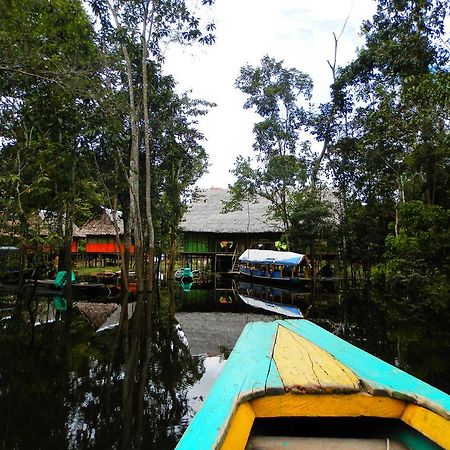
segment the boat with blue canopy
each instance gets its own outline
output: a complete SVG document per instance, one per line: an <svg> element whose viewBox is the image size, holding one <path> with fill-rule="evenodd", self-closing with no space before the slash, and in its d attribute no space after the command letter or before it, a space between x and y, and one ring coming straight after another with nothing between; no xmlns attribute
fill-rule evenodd
<svg viewBox="0 0 450 450"><path fill-rule="evenodd" d="M256 281L291 284L298 284L302 281L310 280L310 272L311 266L308 258L305 254L301 254L285 251L264 250L254 249L247 249L238 259L240 264L239 269L240 275L244 276Z"/></svg>
<svg viewBox="0 0 450 450"><path fill-rule="evenodd" d="M343 449L450 449L450 396L434 387L354 346L305 319L286 319L269 322L256 322L247 324L208 396L176 447L177 450L197 450L318 449L324 448Z"/></svg>

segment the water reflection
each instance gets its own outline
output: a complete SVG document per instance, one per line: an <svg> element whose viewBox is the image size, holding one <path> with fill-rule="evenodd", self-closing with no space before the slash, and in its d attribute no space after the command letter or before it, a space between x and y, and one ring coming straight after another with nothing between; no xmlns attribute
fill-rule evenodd
<svg viewBox="0 0 450 450"><path fill-rule="evenodd" d="M425 299L414 299L372 292L354 285L345 295L342 290L312 286L309 291L292 291L217 280L212 284L192 285L188 291L176 284L155 292L154 297L124 297L110 303L96 299L84 299L68 310L62 297L39 297L30 292L0 295L0 430L2 448L47 448L58 449L91 448L129 448L172 449L203 401L246 323L257 320L273 320L279 317L261 308L255 309L241 300L240 295L252 296L258 300L296 307L312 321L354 344L394 364L446 391L450 391L448 354L449 348L448 307Z"/></svg>

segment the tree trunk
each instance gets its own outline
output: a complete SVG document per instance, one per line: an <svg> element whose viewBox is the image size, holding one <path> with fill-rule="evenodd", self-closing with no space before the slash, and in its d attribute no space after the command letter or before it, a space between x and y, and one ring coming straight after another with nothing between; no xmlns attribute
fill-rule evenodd
<svg viewBox="0 0 450 450"><path fill-rule="evenodd" d="M152 191L151 186L151 157L149 127L150 127L148 99L148 76L147 63L148 49L147 26L149 24L148 36L151 37L153 23L154 11L153 7L149 18L149 13L148 9L149 3L147 3L145 8L144 17L142 37L142 68L143 96L144 133L145 161L145 183L146 205L147 237L147 267L146 274L147 290L151 292L153 288L154 270L154 231L151 200ZM147 22L150 18L150 23Z"/></svg>
<svg viewBox="0 0 450 450"><path fill-rule="evenodd" d="M171 225L170 232L170 246L168 262L167 266L166 279L169 283L169 280L173 277L177 250L177 234L175 228Z"/></svg>
<svg viewBox="0 0 450 450"><path fill-rule="evenodd" d="M130 160L129 193L130 201L130 219L134 240L135 252L134 250L136 280L138 292L143 292L144 288L144 256L143 252L144 248L140 209L140 192L139 187L140 183L139 160L139 139L138 108L136 104L131 60L129 54L127 47L123 43L122 50L126 66L126 71L129 99L131 137ZM118 18L118 11L108 2L109 8L115 23L116 29L121 29Z"/></svg>
<svg viewBox="0 0 450 450"><path fill-rule="evenodd" d="M140 207L140 193L139 189L140 181L139 158L139 140L138 117L138 110L135 101L131 62L128 53L127 48L123 45L123 50L126 62L127 70L129 93L130 111L131 133L130 168L130 180L129 184L130 206L130 219L134 240L134 246L135 268L137 288L137 292L143 292L144 288L144 251Z"/></svg>
<svg viewBox="0 0 450 450"><path fill-rule="evenodd" d="M75 203L75 167L76 163L75 158L76 158L75 151L75 142L73 146L71 162L71 181L65 216L64 239L64 258L66 274L66 293L67 307L70 311L73 306L72 272L72 265L71 246L73 238L73 227Z"/></svg>

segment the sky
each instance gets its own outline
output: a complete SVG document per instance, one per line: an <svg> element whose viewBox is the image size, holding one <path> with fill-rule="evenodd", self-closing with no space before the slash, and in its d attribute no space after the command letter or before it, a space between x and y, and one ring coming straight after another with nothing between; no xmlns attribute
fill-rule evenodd
<svg viewBox="0 0 450 450"><path fill-rule="evenodd" d="M284 68L295 68L310 75L314 83L313 104L317 105L328 100L332 75L327 61L334 61L334 43L333 32L338 36L337 65L343 66L354 58L356 50L363 45L364 41L360 34L361 21L372 18L376 4L374 0L217 0L209 15L216 24L216 43L208 47L181 47L174 44L167 47L164 71L177 79L179 92L192 91L191 97L207 100L218 104L206 116L201 118L198 126L206 139L203 144L209 156L209 172L201 178L197 184L200 188L225 187L234 181L230 172L238 155L252 156L253 126L260 118L250 110L243 110L245 96L233 86L241 67L247 64L257 66L265 54L278 60L284 60ZM312 141L313 150L319 146Z"/></svg>

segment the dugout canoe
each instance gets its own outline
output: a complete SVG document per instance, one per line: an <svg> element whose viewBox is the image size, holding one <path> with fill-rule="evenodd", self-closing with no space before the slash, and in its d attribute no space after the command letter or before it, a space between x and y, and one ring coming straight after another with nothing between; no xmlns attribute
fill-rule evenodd
<svg viewBox="0 0 450 450"><path fill-rule="evenodd" d="M177 450L238 449L268 449L341 448L345 449L394 448L450 448L450 396L426 383L348 343L307 320L296 319L262 323L256 322L247 325L203 405L178 443Z"/></svg>

